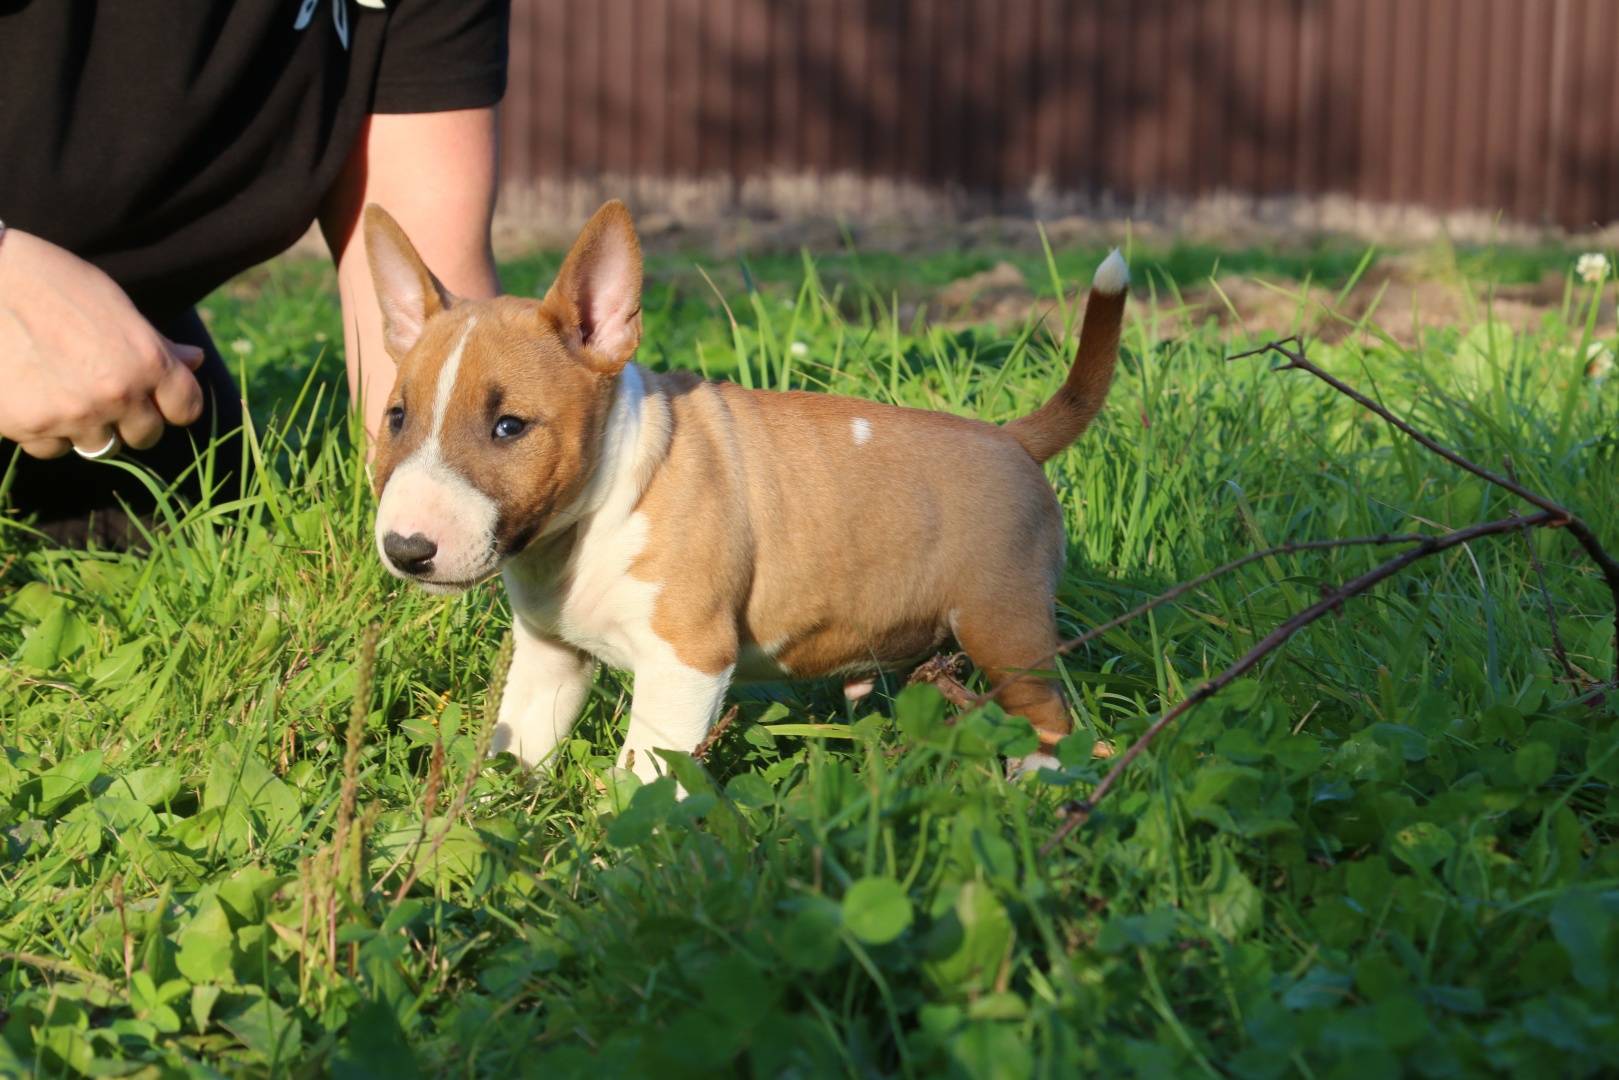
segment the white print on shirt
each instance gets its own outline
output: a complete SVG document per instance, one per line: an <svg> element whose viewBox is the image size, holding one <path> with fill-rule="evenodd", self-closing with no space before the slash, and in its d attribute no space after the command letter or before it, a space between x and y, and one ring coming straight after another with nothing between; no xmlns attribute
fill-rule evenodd
<svg viewBox="0 0 1619 1080"><path fill-rule="evenodd" d="M349 47L348 0L331 0L331 7L336 32L344 48ZM309 25L321 0L301 0L294 26L295 30L303 30ZM385 0L353 0L361 6L379 10L384 8Z"/></svg>

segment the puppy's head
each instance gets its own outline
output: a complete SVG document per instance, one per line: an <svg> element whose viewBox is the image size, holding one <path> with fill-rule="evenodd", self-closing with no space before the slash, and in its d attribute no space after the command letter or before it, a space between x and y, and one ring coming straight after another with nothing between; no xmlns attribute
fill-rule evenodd
<svg viewBox="0 0 1619 1080"><path fill-rule="evenodd" d="M593 473L617 379L640 342L641 255L630 216L621 202L607 202L585 226L544 299L536 301L510 297L468 302L451 296L428 269L396 221L376 204L365 208L364 241L383 316L386 348L397 364L397 376L378 437L373 471L379 498L375 534L382 560L391 572L442 594L464 590L496 573L504 559L521 551L580 496Z"/></svg>

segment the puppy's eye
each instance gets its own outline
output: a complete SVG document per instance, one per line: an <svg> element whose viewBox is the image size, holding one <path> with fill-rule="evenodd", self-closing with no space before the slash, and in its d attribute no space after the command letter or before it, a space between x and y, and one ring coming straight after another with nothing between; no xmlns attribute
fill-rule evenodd
<svg viewBox="0 0 1619 1080"><path fill-rule="evenodd" d="M387 411L386 420L390 433L397 435L402 428L405 416L403 406L394 406Z"/></svg>
<svg viewBox="0 0 1619 1080"><path fill-rule="evenodd" d="M510 439L522 434L528 425L524 420L510 415L500 417L496 422L493 428L492 435L494 439Z"/></svg>

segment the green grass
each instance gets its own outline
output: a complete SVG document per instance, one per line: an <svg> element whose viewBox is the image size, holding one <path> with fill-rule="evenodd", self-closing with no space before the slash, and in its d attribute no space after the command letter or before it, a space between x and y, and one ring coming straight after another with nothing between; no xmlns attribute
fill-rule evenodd
<svg viewBox="0 0 1619 1080"><path fill-rule="evenodd" d="M1546 615L1522 540L1502 537L1431 558L1309 630L1152 746L1088 826L1047 859L1037 849L1100 774L1092 740L1126 746L1159 711L1377 553L1354 549L1268 560L1108 636L1062 663L1081 728L1062 748L1063 772L1007 783L996 752L1025 748L1028 734L991 712L948 727L932 691L910 691L849 712L831 687L801 686L739 695L742 715L705 764L673 761L692 797L676 803L669 779L641 788L609 767L627 715L629 679L603 675L555 779L535 784L509 759L475 760L508 609L495 586L446 602L404 588L381 572L370 544L370 498L342 409L338 320L323 271L284 263L210 303L214 332L245 372L261 469L242 503L183 512L147 558L49 550L13 526L0 535L0 1029L0 1074L482 1075L1347 1075L1600 1072L1619 1059L1619 747L1615 700L1575 707L1548 650ZM1059 615L1076 632L1235 555L1284 540L1459 526L1521 509L1511 499L1418 450L1301 373L1272 373L1208 329L1169 338L1136 309L1103 421L1048 470L1066 511L1071 548ZM719 274L735 324L676 259L653 265L646 305L648 363L691 366L760 386L807 386L1004 420L1035 407L1061 380L1076 313L1071 303L1022 333L932 331L885 315L905 264L845 255L821 268L767 259ZM1316 361L1484 464L1509 456L1525 482L1574 507L1619 548L1619 386L1583 380L1584 311L1517 335L1483 321L1434 333L1415 348L1349 343L1312 350ZM1612 608L1598 579L1566 537L1534 535L1572 661L1599 679L1612 676ZM535 257L508 269L513 287L531 290L556 261ZM1096 251L1057 260L1068 277L1087 277ZM943 280L962 266L933 259L914 272ZM381 627L373 665L361 662L371 623ZM1359 256L1317 274L1347 279Z"/></svg>

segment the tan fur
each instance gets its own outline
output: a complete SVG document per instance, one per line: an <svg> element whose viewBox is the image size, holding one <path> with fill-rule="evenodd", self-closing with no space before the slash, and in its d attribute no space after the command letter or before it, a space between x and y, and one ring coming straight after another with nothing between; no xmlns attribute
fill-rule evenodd
<svg viewBox="0 0 1619 1080"><path fill-rule="evenodd" d="M1010 422L1005 428L1036 461L1044 462L1074 442L1099 413L1110 387L1116 361L1126 292L1111 293L1093 290L1089 300L1074 364L1056 395L1036 412Z"/></svg>
<svg viewBox="0 0 1619 1080"><path fill-rule="evenodd" d="M1124 300L1122 279L1116 294L1092 293L1073 370L1060 393L1040 411L1006 426L826 394L753 391L680 373L637 373L636 448L631 510L646 534L629 553L628 578L647 584L651 630L686 670L716 679L852 677L913 664L954 637L993 683L1011 679L998 698L1007 710L1026 716L1049 744L1071 730L1065 703L1055 685L1039 673L1058 643L1052 603L1065 556L1061 511L1039 465L1078 435L1100 409L1113 369ZM383 436L375 464L379 492L395 465L416 451L430 418L422 414L447 356L466 335L436 450L446 465L500 507L493 540L504 559L524 554L527 578L562 596L583 554L577 548L606 441L620 374L639 340L640 257L623 205L610 202L588 224L545 299L457 303L425 315L419 338L401 359L393 401L406 410L400 432ZM588 648L583 638L570 641L562 616L534 616L524 624L565 648ZM521 439L493 442L489 429L505 414L530 423ZM376 214L367 215L368 239L413 254Z"/></svg>

